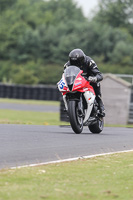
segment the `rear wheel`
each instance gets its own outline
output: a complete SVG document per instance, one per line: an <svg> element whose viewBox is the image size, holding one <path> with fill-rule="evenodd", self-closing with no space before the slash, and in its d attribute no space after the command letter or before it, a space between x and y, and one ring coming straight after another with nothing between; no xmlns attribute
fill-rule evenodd
<svg viewBox="0 0 133 200"><path fill-rule="evenodd" d="M92 125L88 126L89 130L93 133L96 134L100 134L98 133L102 132L104 125L104 119L102 118L98 119L97 119L96 123Z"/></svg>
<svg viewBox="0 0 133 200"><path fill-rule="evenodd" d="M83 116L80 116L78 113L78 102L76 101L69 101L68 104L68 113L70 121L71 126L73 130L76 134L80 134L82 132L83 128Z"/></svg>

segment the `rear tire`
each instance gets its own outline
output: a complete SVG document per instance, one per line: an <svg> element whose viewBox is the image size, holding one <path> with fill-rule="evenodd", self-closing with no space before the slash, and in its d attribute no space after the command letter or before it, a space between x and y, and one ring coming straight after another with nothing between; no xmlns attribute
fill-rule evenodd
<svg viewBox="0 0 133 200"><path fill-rule="evenodd" d="M98 133L102 132L104 125L104 120L102 117L101 120L99 118L95 124L88 126L89 130L93 133L96 134L100 134Z"/></svg>
<svg viewBox="0 0 133 200"><path fill-rule="evenodd" d="M68 113L70 121L71 126L73 130L76 134L80 134L82 132L83 128L83 117L79 117L78 114L78 105L77 101L69 101L68 104Z"/></svg>

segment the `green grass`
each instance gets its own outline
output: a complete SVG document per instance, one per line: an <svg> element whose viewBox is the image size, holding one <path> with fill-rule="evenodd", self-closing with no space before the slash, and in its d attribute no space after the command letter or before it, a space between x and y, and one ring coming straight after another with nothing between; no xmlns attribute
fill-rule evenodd
<svg viewBox="0 0 133 200"><path fill-rule="evenodd" d="M0 200L39 200L43 199L52 200L112 200L116 199L119 200L133 200L133 151L128 153L117 154L105 156L101 156L89 159L75 161L57 164L51 164L38 167L31 167L18 169L0 170Z"/></svg>
<svg viewBox="0 0 133 200"><path fill-rule="evenodd" d="M8 110L4 109L6 110L1 109L0 112L0 124L24 124L43 125L66 125L70 124L66 122L61 122L59 118L60 118L60 113L50 112L42 112L24 111ZM15 103L24 104L43 105L49 105L60 106L60 102L56 101L49 101L31 100L22 100L16 99L0 98L0 103L4 102L5 103ZM126 127L133 128L133 124L124 125L120 124L115 125L105 124L105 127Z"/></svg>
<svg viewBox="0 0 133 200"><path fill-rule="evenodd" d="M60 117L58 112L43 112L25 111L7 110L0 110L0 124L24 124L41 125L58 125L67 124L69 123L61 122L60 121L59 117Z"/></svg>
<svg viewBox="0 0 133 200"><path fill-rule="evenodd" d="M25 124L42 125L62 125L67 124L69 123L61 122L60 121L60 114L56 112L43 112L25 111L21 111L13 110L1 109L0 112L0 124ZM0 98L0 103L4 102L5 103L13 103L26 104L43 105L50 105L59 106L60 102L56 101L49 101L31 100L22 100L14 99Z"/></svg>
<svg viewBox="0 0 133 200"><path fill-rule="evenodd" d="M61 122L60 119L60 113L56 112L39 112L29 111L25 111L9 110L4 109L0 110L0 124L24 124L41 125L69 125L69 123L67 122ZM105 124L105 127L124 127L133 128L133 126L132 124L126 125L109 125Z"/></svg>

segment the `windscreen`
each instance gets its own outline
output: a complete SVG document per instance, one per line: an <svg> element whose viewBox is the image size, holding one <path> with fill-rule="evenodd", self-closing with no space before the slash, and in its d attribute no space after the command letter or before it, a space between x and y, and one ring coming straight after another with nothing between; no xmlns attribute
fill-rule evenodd
<svg viewBox="0 0 133 200"><path fill-rule="evenodd" d="M78 67L74 66L70 66L66 68L64 72L65 78L68 86L69 85L73 85L75 79L80 71L80 69Z"/></svg>

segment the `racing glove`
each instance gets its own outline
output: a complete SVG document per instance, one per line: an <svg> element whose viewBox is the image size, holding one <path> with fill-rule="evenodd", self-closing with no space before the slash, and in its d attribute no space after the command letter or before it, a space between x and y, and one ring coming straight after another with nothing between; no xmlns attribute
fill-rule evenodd
<svg viewBox="0 0 133 200"><path fill-rule="evenodd" d="M88 81L96 83L97 81L97 77L95 77L89 76L88 79Z"/></svg>

